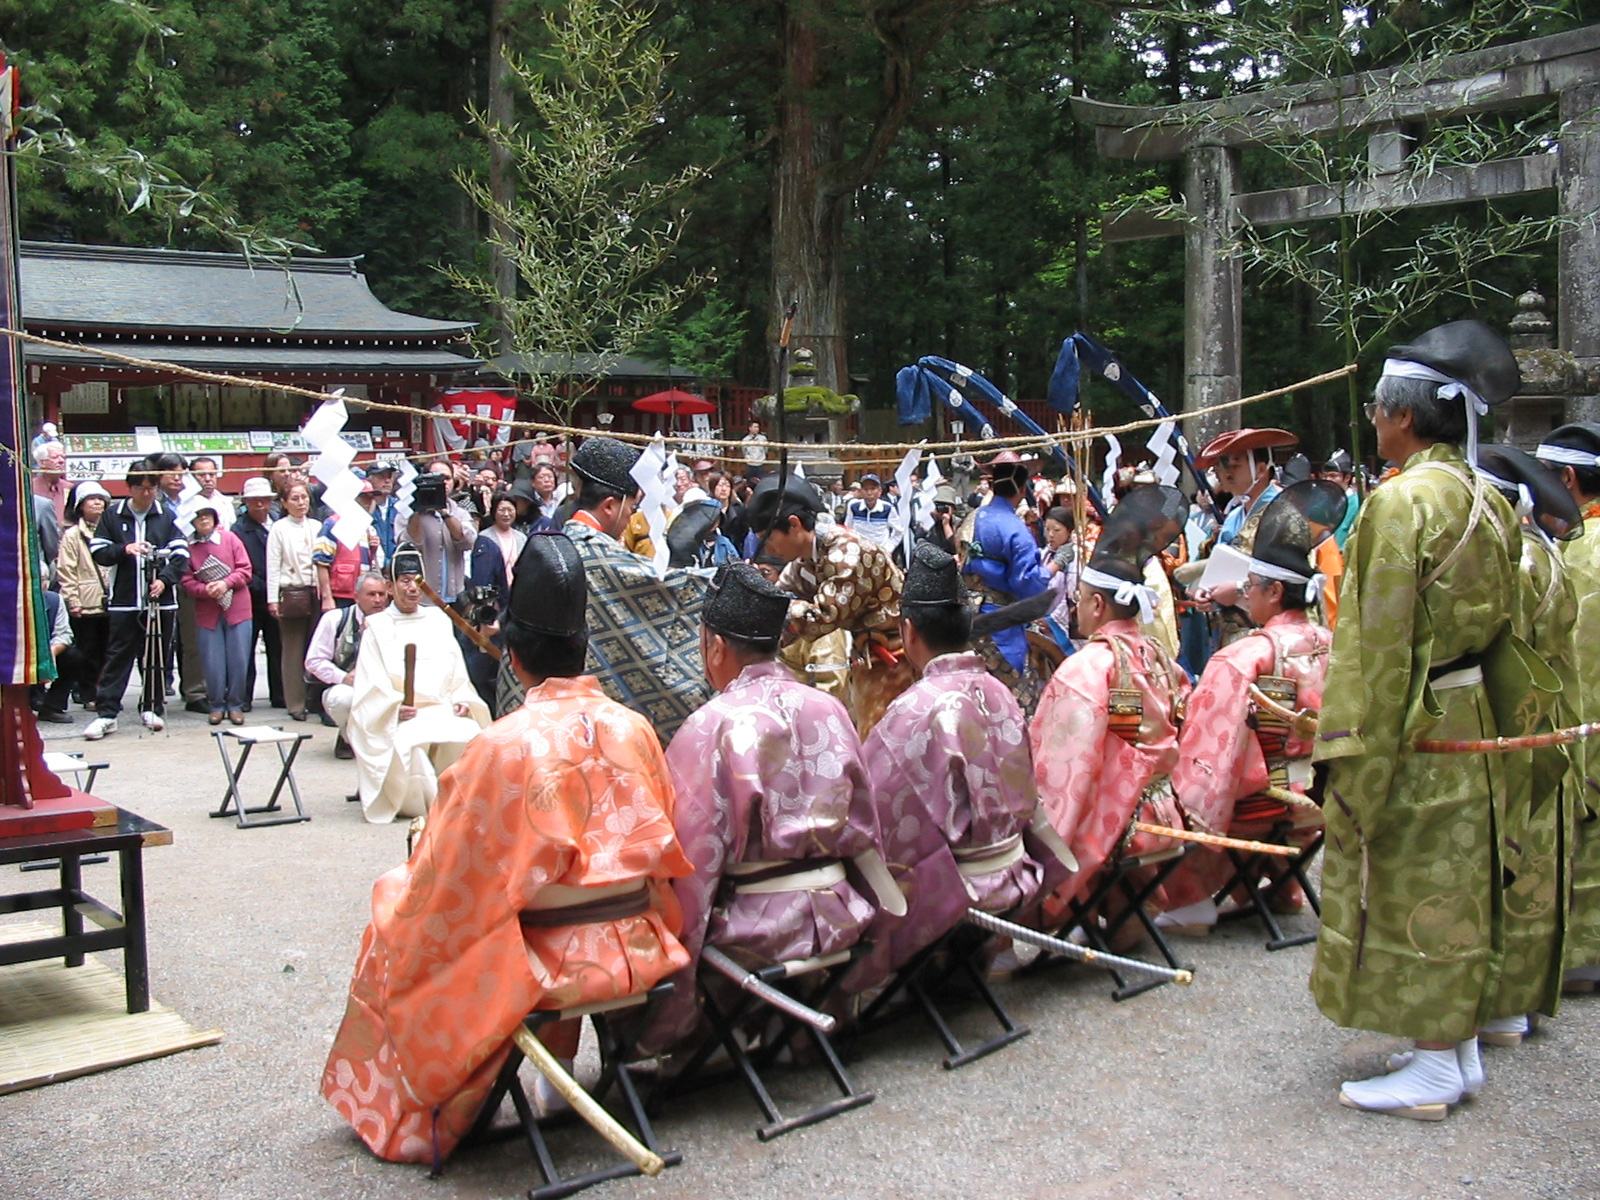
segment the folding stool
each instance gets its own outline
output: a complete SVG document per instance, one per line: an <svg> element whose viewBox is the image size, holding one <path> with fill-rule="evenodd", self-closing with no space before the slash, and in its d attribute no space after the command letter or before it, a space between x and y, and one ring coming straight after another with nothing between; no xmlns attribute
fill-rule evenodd
<svg viewBox="0 0 1600 1200"><path fill-rule="evenodd" d="M1015 1022L992 989L986 976L985 948L993 935L961 922L910 959L892 975L881 993L868 1005L859 1018L860 1032L870 1032L914 1009L921 1011L949 1052L942 1062L944 1069L954 1071L1030 1034L1030 1028ZM935 994L958 975L964 977L1000 1024L1001 1032L969 1049L964 1049L936 1002ZM910 1003L891 1010L890 1003L901 994L910 996Z"/></svg>
<svg viewBox="0 0 1600 1200"><path fill-rule="evenodd" d="M1254 915L1262 921L1269 935L1265 949L1272 951L1316 942L1318 935L1316 930L1296 936L1286 936L1270 904L1292 880L1300 883L1312 911L1320 918L1320 897L1306 871L1324 845L1325 833L1319 829L1314 839L1294 857L1279 859L1285 868L1284 873L1263 887L1256 886L1260 866L1272 856L1256 852L1243 852L1230 848L1225 851L1234 867L1231 877L1213 897L1219 906L1237 891L1242 891L1247 898L1247 904L1219 914L1219 920L1230 920ZM1291 820L1280 820L1263 835L1241 834L1261 841L1292 846L1289 838L1292 833L1305 830L1307 826L1298 826Z"/></svg>
<svg viewBox="0 0 1600 1200"><path fill-rule="evenodd" d="M292 774L292 768L302 744L313 735L305 732L292 732L266 726L251 726L213 731L224 765L228 785L218 809L208 814L214 818L236 815L238 828L245 828L310 821L310 816L304 811L299 791ZM281 769L266 805L247 809L240 790L240 780L254 747L260 744L276 745ZM294 814L279 809L278 799L287 784L294 804ZM243 747L236 765L230 760L226 739L233 739Z"/></svg>
<svg viewBox="0 0 1600 1200"><path fill-rule="evenodd" d="M1071 905L1071 915L1061 934L1065 937L1074 929L1081 930L1089 947L1110 954L1110 941L1130 918L1137 918L1167 966L1180 970L1193 970L1189 965L1180 962L1170 943L1145 907L1189 851L1192 844L1184 843L1174 847L1141 855L1123 855L1105 865L1103 877L1088 897ZM1108 967L1116 985L1111 998L1120 1002L1171 981L1161 978L1150 978L1138 983L1129 983L1120 971ZM1115 893L1125 901L1121 912L1106 914L1107 903ZM1152 868L1149 878L1136 888L1130 877L1132 873L1145 868ZM1056 956L1041 956L1041 961L1052 961ZM1102 929L1098 919L1103 916L1106 923Z"/></svg>
<svg viewBox="0 0 1600 1200"><path fill-rule="evenodd" d="M109 761L90 761L81 753L54 751L44 751L44 764L51 772L60 777L70 774L74 777L73 786L80 791L91 794L98 773L109 768ZM19 870L25 872L56 869L59 860L54 858L25 862L19 865ZM95 865L107 863L108 858L104 855L93 855L80 858L81 865Z"/></svg>
<svg viewBox="0 0 1600 1200"><path fill-rule="evenodd" d="M855 1088L828 1034L747 989L720 1000L708 982L731 984L727 977L702 962L699 974L700 994L712 1031L678 1074L660 1081L650 1099L653 1110L662 1100L686 1091L726 1080L730 1074L705 1075L706 1064L719 1045L725 1049L742 1081L764 1114L766 1123L756 1129L758 1140L767 1141L872 1102L876 1094ZM841 1096L793 1117L784 1118L761 1075L774 1065L802 1027L808 1034ZM780 963L750 972L757 980L810 1008L821 1008L835 993L852 964L870 948L863 944L828 955ZM742 1021L753 1016L765 1019L758 1045L747 1051L736 1033Z"/></svg>
<svg viewBox="0 0 1600 1200"><path fill-rule="evenodd" d="M551 1200L572 1194L597 1183L642 1174L631 1162L569 1176L560 1175L544 1135L544 1128L581 1120L571 1109L541 1119L535 1112L519 1079L519 1069L525 1057L514 1043L479 1118L462 1143L500 1140L520 1132L526 1136L545 1183L528 1191L530 1200ZM560 1010L537 1010L524 1019L524 1027L535 1033L545 1024L571 1018L588 1018L598 1041L601 1066L600 1078L588 1093L600 1104L613 1088L620 1094L622 1111L613 1113L623 1124L630 1124L639 1141L671 1167L681 1164L682 1153L661 1151L634 1082L622 1061L619 1042L611 1026L611 1014L640 1009L642 1018L673 990L673 983L663 983L641 994ZM494 1127L494 1119L505 1095L510 1094L519 1122L516 1126Z"/></svg>

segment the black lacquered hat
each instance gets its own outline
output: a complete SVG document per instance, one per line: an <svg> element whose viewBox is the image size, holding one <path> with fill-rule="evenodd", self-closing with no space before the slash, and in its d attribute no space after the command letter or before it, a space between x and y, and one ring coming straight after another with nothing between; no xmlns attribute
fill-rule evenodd
<svg viewBox="0 0 1600 1200"><path fill-rule="evenodd" d="M421 552L415 544L405 541L397 547L388 564L387 572L391 581L402 575L424 575L424 568Z"/></svg>
<svg viewBox="0 0 1600 1200"><path fill-rule="evenodd" d="M1526 502L1532 505L1530 514L1544 532L1554 539L1565 540L1583 535L1582 513L1558 473L1515 446L1495 444L1480 446L1478 466L1480 474L1516 507Z"/></svg>
<svg viewBox="0 0 1600 1200"><path fill-rule="evenodd" d="M901 599L901 607L958 607L964 604L964 591L957 562L954 557L925 540L916 544L906 571Z"/></svg>
<svg viewBox="0 0 1600 1200"><path fill-rule="evenodd" d="M531 632L561 637L575 636L586 632L587 588L582 559L571 540L559 532L548 530L529 535L515 566L508 610L510 619Z"/></svg>
<svg viewBox="0 0 1600 1200"><path fill-rule="evenodd" d="M1390 347L1387 359L1420 364L1467 386L1487 405L1497 405L1513 397L1521 386L1521 374L1516 358L1503 338L1489 326L1478 320L1461 320L1435 326L1410 343Z"/></svg>
<svg viewBox="0 0 1600 1200"><path fill-rule="evenodd" d="M779 502L777 476L768 476L758 484L746 506L746 516L749 527L763 533L776 521L775 515ZM781 516L785 518L803 512L819 513L823 507L821 499L815 488L802 477L790 475L782 494Z"/></svg>
<svg viewBox="0 0 1600 1200"><path fill-rule="evenodd" d="M1343 489L1329 481L1309 479L1300 481L1284 489L1264 508L1251 551L1251 558L1308 579L1314 574L1311 553L1324 537L1342 523L1347 503Z"/></svg>
<svg viewBox="0 0 1600 1200"><path fill-rule="evenodd" d="M718 570L711 583L702 618L706 627L714 632L759 646L777 646L784 630L791 596L766 580L757 569L746 563L728 563Z"/></svg>
<svg viewBox="0 0 1600 1200"><path fill-rule="evenodd" d="M570 461L571 469L583 478L610 488L626 496L632 496L641 489L630 473L642 455L640 450L610 437L596 436L585 440L573 454Z"/></svg>

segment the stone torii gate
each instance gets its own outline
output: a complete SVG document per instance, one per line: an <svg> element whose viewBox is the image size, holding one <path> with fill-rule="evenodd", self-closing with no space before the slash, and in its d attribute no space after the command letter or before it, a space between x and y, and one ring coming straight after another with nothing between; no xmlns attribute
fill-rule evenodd
<svg viewBox="0 0 1600 1200"><path fill-rule="evenodd" d="M1239 398L1241 390L1242 261L1228 247L1240 224L1269 225L1332 218L1351 213L1483 200L1554 189L1564 222L1559 245L1558 342L1593 378L1600 374L1600 25L1404 67L1371 71L1318 84L1280 87L1219 100L1162 107L1122 106L1074 97L1074 115L1095 128L1097 149L1105 157L1147 161L1184 159L1186 220L1163 220L1137 211L1107 224L1103 235L1112 242L1182 234L1186 244L1184 409L1189 411ZM1419 173L1408 158L1420 125L1434 119L1536 104L1558 95L1561 129L1557 151ZM1241 150L1285 132L1300 137L1367 131L1367 174L1343 189L1317 184L1250 193L1239 191ZM1200 443L1239 422L1236 410L1191 422L1190 437ZM1600 395L1573 398L1568 419L1600 420Z"/></svg>

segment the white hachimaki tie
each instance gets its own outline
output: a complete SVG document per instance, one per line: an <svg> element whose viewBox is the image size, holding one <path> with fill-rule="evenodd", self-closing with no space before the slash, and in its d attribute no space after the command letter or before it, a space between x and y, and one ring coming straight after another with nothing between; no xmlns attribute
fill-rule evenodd
<svg viewBox="0 0 1600 1200"><path fill-rule="evenodd" d="M1600 467L1600 456L1583 450L1565 446L1542 443L1537 446L1534 457L1542 461L1562 465L1595 469Z"/></svg>
<svg viewBox="0 0 1600 1200"><path fill-rule="evenodd" d="M1142 623L1148 623L1154 619L1157 598L1154 589L1146 585L1132 582L1101 572L1088 566L1081 572L1080 579L1091 587L1112 593L1115 601L1120 606L1137 605Z"/></svg>
<svg viewBox="0 0 1600 1200"><path fill-rule="evenodd" d="M1439 399L1463 399L1468 407L1466 460L1475 470L1477 466L1478 434L1477 417L1489 414L1489 405L1473 389L1463 382L1423 364L1404 359L1385 359L1381 376L1421 380L1441 384L1435 393Z"/></svg>

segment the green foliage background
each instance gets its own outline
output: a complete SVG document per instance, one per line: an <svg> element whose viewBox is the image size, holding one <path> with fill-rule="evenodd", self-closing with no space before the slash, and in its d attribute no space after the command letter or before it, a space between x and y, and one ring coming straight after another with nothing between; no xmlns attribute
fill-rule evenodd
<svg viewBox="0 0 1600 1200"><path fill-rule="evenodd" d="M845 244L853 385L870 408L892 405L894 369L930 352L967 362L1018 396L1041 396L1061 338L1081 328L1114 345L1144 382L1175 403L1181 393L1183 257L1179 239L1103 245L1097 223L1130 196L1181 191L1177 164L1137 167L1097 158L1091 131L1071 119L1070 95L1149 105L1221 95L1257 84L1306 77L1305 59L1276 58L1246 37L1218 37L1209 10L1154 15L1081 0L973 4L920 68L917 102L882 168L853 198ZM486 152L465 114L487 96L488 0L0 0L0 45L19 65L37 129L63 126L105 153L134 149L216 196L253 227L339 255L359 254L374 290L393 307L437 316L483 318L438 269L486 267L482 219L451 174L486 170ZM672 271L714 273L717 288L659 337L655 350L694 372L767 387L772 189L784 5L777 0L664 0L655 9L655 29L672 55L664 118L644 143L640 172L662 180L691 163L712 168L688 198L691 218ZM31 159L22 163L21 216L25 237L46 239L227 249L213 225L149 208L130 213L100 176ZM1264 389L1342 362L1342 348L1302 284L1253 272L1246 281L1245 387ZM848 153L869 139L884 65L861 15L871 0L785 0L809 5L828 30L829 59L816 111L839 122ZM1400 60L1484 6L1449 0L1368 6L1371 27L1347 55L1355 70ZM1510 298L1535 279L1554 291L1554 247L1532 259L1482 267L1467 295L1404 318L1409 329L1474 308L1500 326L1515 312ZM1494 41L1551 33L1594 20L1593 3L1492 5ZM1307 40L1343 36L1333 24L1344 6L1250 0L1233 8ZM1256 410L1251 418L1296 424L1320 452L1336 439L1332 393ZM1440 212L1411 211L1354 254L1357 273L1381 271L1385 251L1415 240ZM537 56L543 15L559 0L500 0L515 49ZM1288 178L1282 157L1261 151L1244 161L1249 186L1277 186ZM1106 421L1126 415L1112 389L1093 389L1089 401ZM1499 206L1506 213L1548 214L1554 201L1538 197ZM1463 222L1483 221L1482 207L1459 210Z"/></svg>

